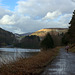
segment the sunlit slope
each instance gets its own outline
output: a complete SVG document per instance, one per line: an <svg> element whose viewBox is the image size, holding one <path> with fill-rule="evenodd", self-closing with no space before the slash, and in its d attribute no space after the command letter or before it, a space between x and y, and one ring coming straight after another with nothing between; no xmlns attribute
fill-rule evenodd
<svg viewBox="0 0 75 75"><path fill-rule="evenodd" d="M48 32L52 35L52 34L55 35L63 33L66 33L68 30L68 28L44 28L46 29L42 29L35 32L30 35L36 35L41 37L45 36Z"/></svg>

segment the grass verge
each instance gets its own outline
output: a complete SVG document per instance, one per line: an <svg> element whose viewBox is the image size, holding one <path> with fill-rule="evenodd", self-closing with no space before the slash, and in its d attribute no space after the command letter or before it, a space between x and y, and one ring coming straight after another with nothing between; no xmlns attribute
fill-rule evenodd
<svg viewBox="0 0 75 75"><path fill-rule="evenodd" d="M1 68L0 69L0 75L38 75L43 71L45 66L48 66L46 65L50 62L58 55L59 51L59 47L53 49L52 50L44 51L41 52L37 55L30 58L21 58L18 60L12 63L8 64L3 64Z"/></svg>
<svg viewBox="0 0 75 75"><path fill-rule="evenodd" d="M70 47L69 51L75 53L75 45L70 45Z"/></svg>

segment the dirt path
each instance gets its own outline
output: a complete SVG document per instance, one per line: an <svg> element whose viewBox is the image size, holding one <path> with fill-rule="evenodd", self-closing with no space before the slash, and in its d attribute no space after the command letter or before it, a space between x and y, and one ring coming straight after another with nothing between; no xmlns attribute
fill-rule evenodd
<svg viewBox="0 0 75 75"><path fill-rule="evenodd" d="M58 55L55 60L49 65L47 66L45 70L41 75L75 75L75 54L73 53L69 53L71 52L67 53L64 49L65 48L60 49L59 57Z"/></svg>

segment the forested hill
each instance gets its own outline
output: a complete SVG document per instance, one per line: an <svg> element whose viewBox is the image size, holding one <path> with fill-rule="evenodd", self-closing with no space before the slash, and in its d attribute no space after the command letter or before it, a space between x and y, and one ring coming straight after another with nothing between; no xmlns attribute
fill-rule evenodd
<svg viewBox="0 0 75 75"><path fill-rule="evenodd" d="M15 35L11 32L5 30L1 28L0 29L0 47L3 46L10 45L14 43L15 43L16 37L15 39Z"/></svg>
<svg viewBox="0 0 75 75"><path fill-rule="evenodd" d="M41 41L47 33L50 33L51 37L52 36L54 43L55 46L60 46L62 44L61 40L63 36L68 30L68 28L46 28L39 30L31 34L31 35L35 35L40 37Z"/></svg>

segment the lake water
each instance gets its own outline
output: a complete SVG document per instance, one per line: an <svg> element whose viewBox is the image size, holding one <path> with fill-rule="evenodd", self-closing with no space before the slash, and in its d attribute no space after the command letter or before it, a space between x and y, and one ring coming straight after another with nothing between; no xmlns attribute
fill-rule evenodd
<svg viewBox="0 0 75 75"><path fill-rule="evenodd" d="M35 55L39 53L40 51L40 49L28 49L14 48L0 48L0 63L4 63L4 64L12 61L12 62L19 58L24 57L22 58L27 58Z"/></svg>

